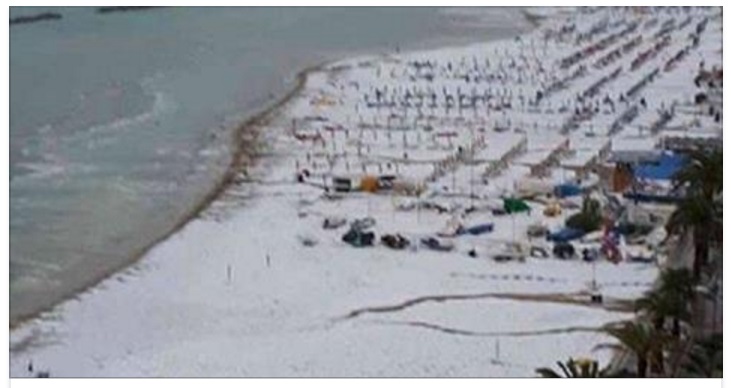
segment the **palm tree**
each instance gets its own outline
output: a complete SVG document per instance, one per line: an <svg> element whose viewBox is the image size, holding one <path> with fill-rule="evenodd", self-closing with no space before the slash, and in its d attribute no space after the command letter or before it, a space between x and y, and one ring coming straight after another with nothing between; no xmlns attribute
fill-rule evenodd
<svg viewBox="0 0 731 388"><path fill-rule="evenodd" d="M664 293L671 294L678 298L682 299L689 300L693 297L695 288L697 283L693 277L692 273L687 268L681 268L675 269L669 268L662 271L659 279L658 290Z"/></svg>
<svg viewBox="0 0 731 388"><path fill-rule="evenodd" d="M723 359L722 353L723 349L722 334L714 334L701 340L696 343L688 356L688 360L684 363L682 374L688 377L722 377Z"/></svg>
<svg viewBox="0 0 731 388"><path fill-rule="evenodd" d="M692 305L695 283L693 276L688 269L682 268L680 269L666 269L661 272L658 284L655 288L649 291L642 297L635 301L635 310L644 312L652 322L654 330L658 332L664 331L667 319L672 319L672 326L671 333L676 346L672 348L656 348L651 355L652 359L652 372L665 374L665 364L663 360L663 351L669 351L672 361L681 358L686 348L680 345L681 339L681 322L691 324L692 312ZM671 372L675 369L676 363L671 362Z"/></svg>
<svg viewBox="0 0 731 388"><path fill-rule="evenodd" d="M606 328L605 332L619 341L619 343L605 344L598 345L597 348L612 348L631 352L636 358L637 362L636 367L638 377L646 377L648 368L651 360L657 363L657 360L652 360L652 356L663 349L665 345L668 341L668 337L665 333L655 330L653 326L645 322L626 321L617 325L613 325Z"/></svg>
<svg viewBox="0 0 731 388"><path fill-rule="evenodd" d="M685 192L685 197L679 204L668 223L668 230L672 233L692 233L694 243L695 253L693 269L696 279L700 279L702 271L705 266L709 250L709 242L719 242L722 238L722 205L719 197L722 191L723 179L723 158L721 149L698 149L688 152L689 162L673 176L675 188Z"/></svg>
<svg viewBox="0 0 731 388"><path fill-rule="evenodd" d="M668 221L667 228L672 234L692 233L695 253L693 268L693 272L695 279L699 279L707 261L709 250L709 243L720 241L722 236L722 209L720 201L712 200L708 200L700 196L690 196L680 201L677 208L673 213Z"/></svg>
<svg viewBox="0 0 731 388"><path fill-rule="evenodd" d="M646 293L642 298L638 299L635 303L636 310L644 311L648 315L653 327L656 332L664 332L666 319L672 317L672 335L676 338L680 338L680 320L687 322L690 318L690 314L687 301L676 300L671 293L663 293L659 289L655 289ZM651 370L653 373L664 374L663 347L657 347L650 353L651 361Z"/></svg>
<svg viewBox="0 0 731 388"><path fill-rule="evenodd" d="M709 200L722 191L723 177L722 171L723 165L723 160L722 149L718 148L713 150L701 149L696 149L688 152L689 162L673 176L675 188L685 190L688 195L693 196L699 196Z"/></svg>
<svg viewBox="0 0 731 388"><path fill-rule="evenodd" d="M635 375L625 370L615 372L611 371L609 367L604 368L600 370L597 361L588 359L583 359L575 360L571 358L565 363L558 361L557 364L563 374L557 372L550 368L539 368L535 370L541 377L548 378L601 378L624 377L636 377Z"/></svg>
<svg viewBox="0 0 731 388"><path fill-rule="evenodd" d="M688 269L666 269L661 273L658 286L654 289L648 292L634 303L636 311L644 311L650 318L656 330L663 330L667 318L672 318L673 322L672 333L675 338L679 337L680 333L680 322L690 322L691 316L691 303L693 299L695 286L695 282L692 275Z"/></svg>
<svg viewBox="0 0 731 388"><path fill-rule="evenodd" d="M672 294L664 293L657 288L648 292L642 297L635 301L635 310L645 312L651 321L655 330L662 331L665 326L666 319L673 318L673 325L672 334L677 337L680 333L680 322L688 322L691 316L688 306L688 301L677 298Z"/></svg>
<svg viewBox="0 0 731 388"><path fill-rule="evenodd" d="M537 368L535 372L545 378L559 378L563 377L572 378L590 378L603 377L603 371L600 371L598 367L598 361L586 359L575 360L571 358L565 363L558 361L557 364L565 376L563 376L549 368Z"/></svg>

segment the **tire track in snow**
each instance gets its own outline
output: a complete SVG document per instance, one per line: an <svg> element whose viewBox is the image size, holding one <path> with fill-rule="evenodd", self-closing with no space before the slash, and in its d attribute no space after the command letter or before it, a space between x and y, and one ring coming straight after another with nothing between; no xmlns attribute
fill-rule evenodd
<svg viewBox="0 0 731 388"><path fill-rule="evenodd" d="M570 304L604 309L608 311L623 312L634 312L632 300L615 299L607 300L602 304L596 304L591 302L588 298L584 299L577 299L580 297L589 297L587 292L567 293L532 294L510 293L492 293L438 295L424 296L410 299L398 304L362 308L354 310L337 320L346 320L356 318L364 314L372 314L387 313L401 311L416 305L431 302L441 303L449 301L461 300L484 299L492 298L525 301Z"/></svg>
<svg viewBox="0 0 731 388"><path fill-rule="evenodd" d="M597 327L585 326L574 326L558 328L538 330L516 331L501 331L483 332L449 327L422 321L373 321L377 323L396 325L402 325L422 328L426 329L439 331L444 333L456 335L488 337L518 337L546 335L561 334L577 332L598 332L604 330L604 326Z"/></svg>

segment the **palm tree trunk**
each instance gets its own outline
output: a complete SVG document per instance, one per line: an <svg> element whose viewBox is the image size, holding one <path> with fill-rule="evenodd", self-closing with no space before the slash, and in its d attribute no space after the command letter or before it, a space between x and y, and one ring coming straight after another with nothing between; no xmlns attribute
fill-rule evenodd
<svg viewBox="0 0 731 388"><path fill-rule="evenodd" d="M648 363L646 359L646 358L638 356L637 354L638 359L637 362L637 372L639 377L641 378L645 378L646 376Z"/></svg>
<svg viewBox="0 0 731 388"><path fill-rule="evenodd" d="M657 375L661 375L664 373L663 369L663 362L662 349L658 349L651 352L650 357L650 369L653 374ZM665 321L665 316L658 316L653 319L654 328L658 332L664 331Z"/></svg>
<svg viewBox="0 0 731 388"><path fill-rule="evenodd" d="M662 349L659 349L654 351L653 350L650 369L654 376L664 376L665 371L664 364L663 354Z"/></svg>
<svg viewBox="0 0 731 388"><path fill-rule="evenodd" d="M707 240L708 236L703 236L701 229L696 229L698 230L694 233L695 253L693 268L694 278L698 281L701 279L701 275L705 265L708 255L708 247Z"/></svg>
<svg viewBox="0 0 731 388"><path fill-rule="evenodd" d="M670 357L671 361L669 366L670 370L670 375L667 377L677 377L681 369L681 365L683 361L687 355L694 342L691 340L686 340L680 343L671 353Z"/></svg>
<svg viewBox="0 0 731 388"><path fill-rule="evenodd" d="M665 317L657 317L653 319L653 325L655 329L656 330L660 331L663 330L665 319Z"/></svg>
<svg viewBox="0 0 731 388"><path fill-rule="evenodd" d="M713 298L713 305L712 324L712 333L715 334L716 332L717 309L718 299L716 295L714 293Z"/></svg>

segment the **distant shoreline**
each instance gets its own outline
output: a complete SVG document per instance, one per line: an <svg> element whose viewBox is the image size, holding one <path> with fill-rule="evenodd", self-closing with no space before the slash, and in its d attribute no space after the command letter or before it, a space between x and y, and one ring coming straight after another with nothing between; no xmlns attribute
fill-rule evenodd
<svg viewBox="0 0 731 388"><path fill-rule="evenodd" d="M37 14L18 16L9 18L9 24L10 26L22 24L28 24L54 20L59 20L63 18L63 14L56 12L45 12ZM106 14L126 12L139 12L152 10L165 7L155 6L109 6L105 7L97 7L94 12L102 15Z"/></svg>
<svg viewBox="0 0 731 388"><path fill-rule="evenodd" d="M129 12L146 11L159 8L163 8L158 6L109 6L105 7L99 7L96 9L96 13L101 14L115 13L122 12Z"/></svg>
<svg viewBox="0 0 731 388"><path fill-rule="evenodd" d="M21 24L27 24L40 22L45 21L62 19L62 14L53 12L45 12L40 14L25 16L20 16L8 19L10 26Z"/></svg>

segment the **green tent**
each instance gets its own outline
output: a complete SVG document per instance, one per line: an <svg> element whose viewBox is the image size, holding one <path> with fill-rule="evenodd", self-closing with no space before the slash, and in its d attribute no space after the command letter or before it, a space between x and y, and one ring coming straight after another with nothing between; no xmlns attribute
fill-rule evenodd
<svg viewBox="0 0 731 388"><path fill-rule="evenodd" d="M521 199L513 198L505 198L503 201L503 207L506 212L510 214L517 213L525 211L529 211L530 209L529 205Z"/></svg>

